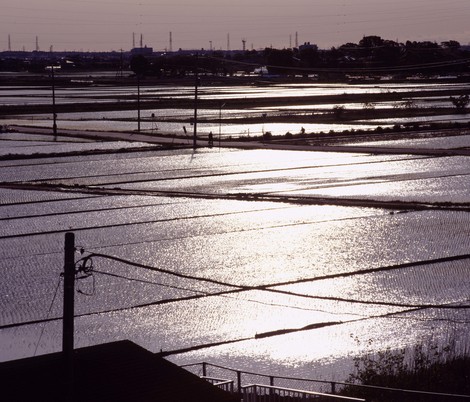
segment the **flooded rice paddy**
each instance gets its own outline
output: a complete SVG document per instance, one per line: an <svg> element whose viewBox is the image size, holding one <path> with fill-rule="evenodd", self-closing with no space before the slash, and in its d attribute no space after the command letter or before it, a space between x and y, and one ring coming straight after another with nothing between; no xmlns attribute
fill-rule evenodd
<svg viewBox="0 0 470 402"><path fill-rule="evenodd" d="M468 347L470 264L470 168L468 156L393 155L351 152L323 152L261 149L209 148L145 151L144 144L132 143L140 152L113 152L130 143L114 142L97 143L37 137L23 133L0 134L1 156L17 152L26 156L45 150L49 157L0 160L0 345L0 360L8 360L61 350L62 283L64 234L75 232L78 260L93 253L93 274L76 281L75 310L75 347L127 338L152 351L175 352L167 358L179 364L205 361L239 369L281 375L343 380L352 368L352 358L366 351L401 348L432 339L444 345L453 340L460 350ZM450 137L404 141L395 146L429 148L468 148L468 136ZM85 151L93 149L109 152L95 155L59 155L72 150Z"/></svg>
<svg viewBox="0 0 470 402"><path fill-rule="evenodd" d="M198 108L198 132L206 136L210 131L221 138L255 136L269 132L276 136L299 133L303 130L310 133L351 130L372 130L378 126L389 127L399 123L404 124L427 121L444 122L455 121L466 122L470 120L470 114L452 115L418 116L399 119L374 119L372 113L370 119L364 120L324 123L315 121L299 123L292 116L321 116L332 111L336 107L352 110L412 107L416 109L448 108L453 106L446 91L468 91L468 83L380 83L355 85L310 83L304 84L288 84L211 86L209 81L204 86L204 78L198 94L200 100L217 102L218 106L210 109ZM111 86L94 86L79 88L57 87L55 93L57 105L86 104L117 104L121 110L59 113L57 117L58 127L64 129L137 131L137 118L136 106L137 87L124 85L119 87ZM139 91L142 104L140 130L146 132L179 135L192 131L194 112L193 106L162 108L148 106L148 102L190 100L194 98L194 88L171 85L144 86ZM31 106L51 104L51 86L36 87L3 87L0 91L0 105ZM25 124L42 127L51 127L52 114L38 114L34 113L5 117L1 123L5 125ZM374 102L354 101L347 100L346 96L406 94L405 100L378 100ZM259 106L255 101L262 99L294 100L287 105ZM266 116L265 122L237 123L236 119L261 117ZM247 102L244 108L233 108L228 104L234 100L243 100ZM331 97L345 96L345 100L337 99L332 104ZM282 122L269 121L272 116L280 117ZM311 104L304 99L316 98Z"/></svg>

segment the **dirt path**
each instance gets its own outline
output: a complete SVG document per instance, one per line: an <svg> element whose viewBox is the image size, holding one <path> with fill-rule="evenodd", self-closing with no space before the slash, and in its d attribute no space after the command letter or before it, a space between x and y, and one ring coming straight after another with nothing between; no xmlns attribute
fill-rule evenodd
<svg viewBox="0 0 470 402"><path fill-rule="evenodd" d="M277 141L274 139L269 141L242 141L224 140L215 142L214 147L250 149L300 150L305 151L332 152L362 153L373 154L401 154L416 155L439 156L470 156L470 149L434 149L411 147L398 147L342 145L323 145L319 146L305 145L305 139L302 144L296 144L294 140L288 143L284 141ZM58 135L79 138L91 139L99 141L114 141L137 142L146 143L154 145L172 146L179 147L193 147L193 140L190 136L182 138L169 135L164 135L152 133L141 133L110 131L88 131L82 130L60 129ZM20 126L12 126L11 128L18 132L22 132L30 134L53 135L51 128ZM208 142L207 138L199 138L196 142L197 147L208 147Z"/></svg>

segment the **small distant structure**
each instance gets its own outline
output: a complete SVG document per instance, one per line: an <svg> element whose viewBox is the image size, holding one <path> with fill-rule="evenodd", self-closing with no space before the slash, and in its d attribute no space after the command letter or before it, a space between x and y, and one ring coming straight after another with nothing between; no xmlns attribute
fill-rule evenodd
<svg viewBox="0 0 470 402"><path fill-rule="evenodd" d="M304 44L299 46L299 51L312 50L316 51L318 50L318 46L316 44L312 44L309 42L304 42Z"/></svg>
<svg viewBox="0 0 470 402"><path fill-rule="evenodd" d="M269 73L269 71L267 67L266 66L262 66L258 68L255 68L254 70L254 74L261 75L261 76L270 74Z"/></svg>
<svg viewBox="0 0 470 402"><path fill-rule="evenodd" d="M135 33L133 33L132 36L132 48L129 55L134 56L140 55L143 56L151 56L153 53L153 48L151 47L144 46L144 43L143 34L140 34L140 39L139 46L136 46L136 42ZM171 40L171 32L170 34L170 42Z"/></svg>
<svg viewBox="0 0 470 402"><path fill-rule="evenodd" d="M130 54L131 52L131 56L135 56L139 55L146 56L151 56L153 53L153 49L154 48L145 46L143 47L136 47L132 49L131 48Z"/></svg>

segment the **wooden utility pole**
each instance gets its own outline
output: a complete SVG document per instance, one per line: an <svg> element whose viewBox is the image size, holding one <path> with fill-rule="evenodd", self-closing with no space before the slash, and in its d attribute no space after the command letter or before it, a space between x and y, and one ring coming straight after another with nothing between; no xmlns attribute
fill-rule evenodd
<svg viewBox="0 0 470 402"><path fill-rule="evenodd" d="M138 126L137 130L139 134L141 131L141 114L140 95L140 72L137 72L137 101L138 116L137 118L138 122Z"/></svg>
<svg viewBox="0 0 470 402"><path fill-rule="evenodd" d="M56 109L55 88L55 71L54 73L55 66L51 64L51 68L52 88L52 103L53 123L53 130L54 140L57 140L57 116Z"/></svg>
<svg viewBox="0 0 470 402"><path fill-rule="evenodd" d="M73 352L74 348L74 294L75 290L74 286L75 278L75 234L69 232L65 234L64 261L64 290L63 313L63 347L64 369L64 376L66 383L67 401L73 394L74 372Z"/></svg>
<svg viewBox="0 0 470 402"><path fill-rule="evenodd" d="M193 125L194 129L193 136L193 149L195 150L197 146L197 124L198 102L198 88L199 84L198 65L198 56L196 53L195 70L195 88L194 109L194 120Z"/></svg>

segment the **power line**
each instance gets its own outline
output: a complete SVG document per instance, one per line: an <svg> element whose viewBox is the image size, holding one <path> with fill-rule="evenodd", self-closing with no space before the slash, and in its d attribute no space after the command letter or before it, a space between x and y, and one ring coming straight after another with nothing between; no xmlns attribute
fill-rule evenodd
<svg viewBox="0 0 470 402"><path fill-rule="evenodd" d="M248 291L265 291L284 294L301 298L327 300L350 303L406 308L412 311L426 309L465 310L470 309L470 305L457 305L453 303L443 304L426 304L394 303L378 301L367 301L352 299L306 295L271 288L288 285L330 279L349 277L359 275L403 269L424 265L435 264L446 262L463 260L470 258L470 254L414 262L382 267L366 269L349 272L320 276L312 278L306 278L293 281L281 282L255 286L245 286L207 278L179 273L134 262L117 257L98 253L93 253L79 261L85 261L90 258L95 257L99 257L122 263L139 268L166 274L185 279L209 283L231 288L233 289L210 293L201 292L200 294L178 298L168 299L139 304L133 306L88 313L77 315L75 317L83 317L98 314L104 314L141 308L208 297L220 296ZM61 318L46 318L48 319L34 320L20 323L1 325L0 330L5 329L47 322L61 320ZM372 316L367 316L367 318L375 318ZM402 314L407 311L401 311Z"/></svg>
<svg viewBox="0 0 470 402"><path fill-rule="evenodd" d="M228 296L228 294L240 293L236 291L229 291L226 296L223 291L215 294L177 286L159 283L151 281L132 278L117 274L112 274L107 272L94 270L97 273L122 279L130 281L148 284L182 290L198 293L204 297L217 296L264 305L272 307L278 307L295 309L305 311L313 311L322 312L330 314L340 315L340 313L332 313L332 312L315 308L309 308L279 303L272 303L251 299L242 299ZM311 296L313 298L317 299L353 303L361 303L375 305L394 307L413 308L427 308L460 310L468 308L467 306L455 305L448 304L444 305L440 304L432 305L420 305L400 303L380 302L381 301L373 302L363 301L363 302L352 299L338 298L331 297ZM419 321L451 321L457 323L469 323L466 321L445 319L429 318L423 319L415 318ZM310 296L294 293L281 291L283 294L301 297ZM354 313L350 314L351 315L367 317L368 318L370 316ZM240 289L240 292L245 291Z"/></svg>
<svg viewBox="0 0 470 402"><path fill-rule="evenodd" d="M59 277L59 278L55 291L53 298L48 311L47 316L49 317L50 314L56 298L58 292L62 277ZM44 322L42 327L40 335L37 343L36 344L34 354L33 356L36 356L37 350L44 333L45 327L46 322Z"/></svg>
<svg viewBox="0 0 470 402"><path fill-rule="evenodd" d="M388 302L375 300L371 301L334 297L309 295L277 289L272 289L275 287L321 280L341 278L372 273L403 269L423 265L437 264L439 263L462 260L470 258L470 254L450 257L445 257L431 260L400 264L392 266L367 269L360 270L349 273L343 273L326 275L319 277L298 280L264 285L252 286L247 286L191 275L183 274L160 268L153 267L112 256L94 253L85 258L99 257L112 260L133 266L175 276L181 278L210 283L238 289L241 291L254 290L265 291L303 298L325 300L359 304L406 308L445 309L470 309L470 305L440 304L423 304L401 303Z"/></svg>
<svg viewBox="0 0 470 402"><path fill-rule="evenodd" d="M213 293L205 292L193 289L175 286L151 281L132 278L118 274L114 274L102 271L94 270L96 273L121 279L128 280L128 281L141 283L181 290L197 293L203 297L209 297L214 296L223 297L235 300L242 301L274 307L278 307L287 308L305 311L311 311L322 312L337 315L342 315L342 313L335 313L328 311L315 308L309 308L279 303L273 303L265 302L258 300L246 298L242 299L235 297L228 296L232 294L238 293L244 290L237 291L231 290L232 291ZM362 316L359 314L354 314L349 315Z"/></svg>
<svg viewBox="0 0 470 402"><path fill-rule="evenodd" d="M93 272L106 276L122 279L133 282L152 285L165 287L178 290L182 290L192 292L197 294L206 295L210 293L201 291L183 287L168 284L160 283L152 281L128 277L121 275L107 272L94 269Z"/></svg>

